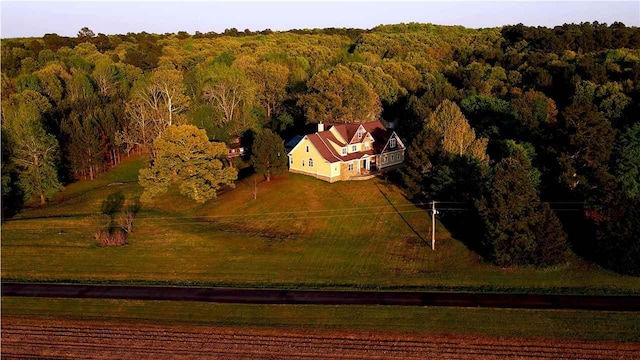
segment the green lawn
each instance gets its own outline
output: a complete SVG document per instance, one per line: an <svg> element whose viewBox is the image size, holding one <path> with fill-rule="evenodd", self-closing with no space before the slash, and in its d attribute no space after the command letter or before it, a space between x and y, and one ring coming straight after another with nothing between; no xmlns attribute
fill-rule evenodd
<svg viewBox="0 0 640 360"><path fill-rule="evenodd" d="M127 246L116 248L102 248L95 245L88 215L100 212L100 204L110 194L121 192L131 199L142 191L136 182L138 168L145 165L145 159L138 157L129 160L97 180L74 183L54 198L48 207L25 210L2 225L2 276L4 280L39 281L161 283L220 285L241 287L431 289L465 289L577 293L640 293L640 278L617 275L576 258L569 264L549 269L503 269L484 263L479 256L451 237L440 224L437 228L437 249L433 252L429 246L430 216L405 199L399 189L378 179L330 184L302 175L287 174L271 181L258 183L258 200L253 200L250 178L238 183L236 188L205 204L198 204L172 192L142 206Z"/></svg>
<svg viewBox="0 0 640 360"><path fill-rule="evenodd" d="M67 299L17 298L5 297L2 301L2 316L21 316L53 318L147 322L163 324L175 324L285 328L383 330L388 331L497 336L580 339L602 341L640 341L640 315L633 312L601 312L566 310L479 309L469 308L428 307L280 305L221 304L194 302Z"/></svg>

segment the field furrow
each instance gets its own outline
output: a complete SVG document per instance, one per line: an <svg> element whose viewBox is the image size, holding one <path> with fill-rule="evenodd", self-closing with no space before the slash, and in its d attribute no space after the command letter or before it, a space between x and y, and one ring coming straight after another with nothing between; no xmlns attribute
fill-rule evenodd
<svg viewBox="0 0 640 360"><path fill-rule="evenodd" d="M2 322L2 358L18 358L39 357L72 359L77 358L192 358L267 358L294 357L298 358L389 359L433 358L480 359L504 358L524 359L586 358L593 359L632 359L640 349L640 343L631 343L533 340L529 339L417 334L336 330L292 330L245 328L169 326L114 322L56 320L9 317Z"/></svg>

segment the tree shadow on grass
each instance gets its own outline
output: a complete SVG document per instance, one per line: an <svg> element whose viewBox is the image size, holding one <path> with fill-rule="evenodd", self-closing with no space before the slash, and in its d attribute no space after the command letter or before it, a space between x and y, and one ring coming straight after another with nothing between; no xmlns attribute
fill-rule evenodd
<svg viewBox="0 0 640 360"><path fill-rule="evenodd" d="M448 209L446 205L443 210L439 210L438 221L448 230L452 237L463 243L469 250L474 252L486 259L488 255L487 250L483 247L482 240L478 237L483 235L482 221L472 203L466 204L456 204L454 209ZM403 183L400 175L397 171L393 171L386 174L382 177L383 181L403 189ZM425 200L418 200L425 202L415 203L416 199L413 199L403 194L403 197L407 200L414 203L415 206L422 209L429 214L430 211L430 203ZM441 207L446 204L440 204ZM424 242L425 240L421 237Z"/></svg>
<svg viewBox="0 0 640 360"><path fill-rule="evenodd" d="M429 245L429 244L425 238L420 235L420 234L410 223L393 203L386 194L381 188L379 184L376 184L376 188L377 187L379 191L385 199L403 221L423 243Z"/></svg>

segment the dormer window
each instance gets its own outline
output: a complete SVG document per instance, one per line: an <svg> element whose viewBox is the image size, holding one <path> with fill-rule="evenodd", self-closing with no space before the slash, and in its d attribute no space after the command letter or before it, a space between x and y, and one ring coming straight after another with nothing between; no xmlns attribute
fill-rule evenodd
<svg viewBox="0 0 640 360"><path fill-rule="evenodd" d="M341 150L341 154L343 155L347 155L347 149L346 147L342 147Z"/></svg>
<svg viewBox="0 0 640 360"><path fill-rule="evenodd" d="M357 151L357 146L356 145L352 145L351 150L353 152Z"/></svg>
<svg viewBox="0 0 640 360"><path fill-rule="evenodd" d="M395 148L397 144L396 145L396 140L397 139L394 138L390 139L390 148Z"/></svg>

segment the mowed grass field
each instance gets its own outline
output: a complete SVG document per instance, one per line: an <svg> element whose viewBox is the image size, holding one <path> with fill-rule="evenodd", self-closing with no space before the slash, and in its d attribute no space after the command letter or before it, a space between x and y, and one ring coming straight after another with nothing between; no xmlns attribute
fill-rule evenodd
<svg viewBox="0 0 640 360"><path fill-rule="evenodd" d="M97 180L74 183L58 194L47 207L26 209L2 225L2 276L3 280L74 282L108 282L194 284L241 287L426 289L454 289L494 291L640 294L640 279L615 274L576 258L568 264L550 269L502 269L486 263L438 223L436 251L430 249L430 213L407 200L399 188L380 179L329 184L303 175L286 174L268 182L259 182L257 199L253 199L253 178L237 182L237 187L204 204L198 204L173 191L148 203L143 203L126 246L115 248L97 247L92 235L94 228L89 216L100 212L101 204L110 194L121 193L130 201L142 192L137 182L138 170L147 163L143 157L133 157Z"/></svg>
<svg viewBox="0 0 640 360"><path fill-rule="evenodd" d="M218 304L201 302L84 299L21 298L4 297L2 301L2 315L40 319L46 322L55 323L56 319L80 320L120 321L128 323L149 323L175 325L245 327L285 329L350 329L355 330L464 335L486 335L498 337L511 337L553 339L573 339L605 341L640 342L640 316L633 312L588 311L580 310L539 310L437 307L367 306Z"/></svg>

